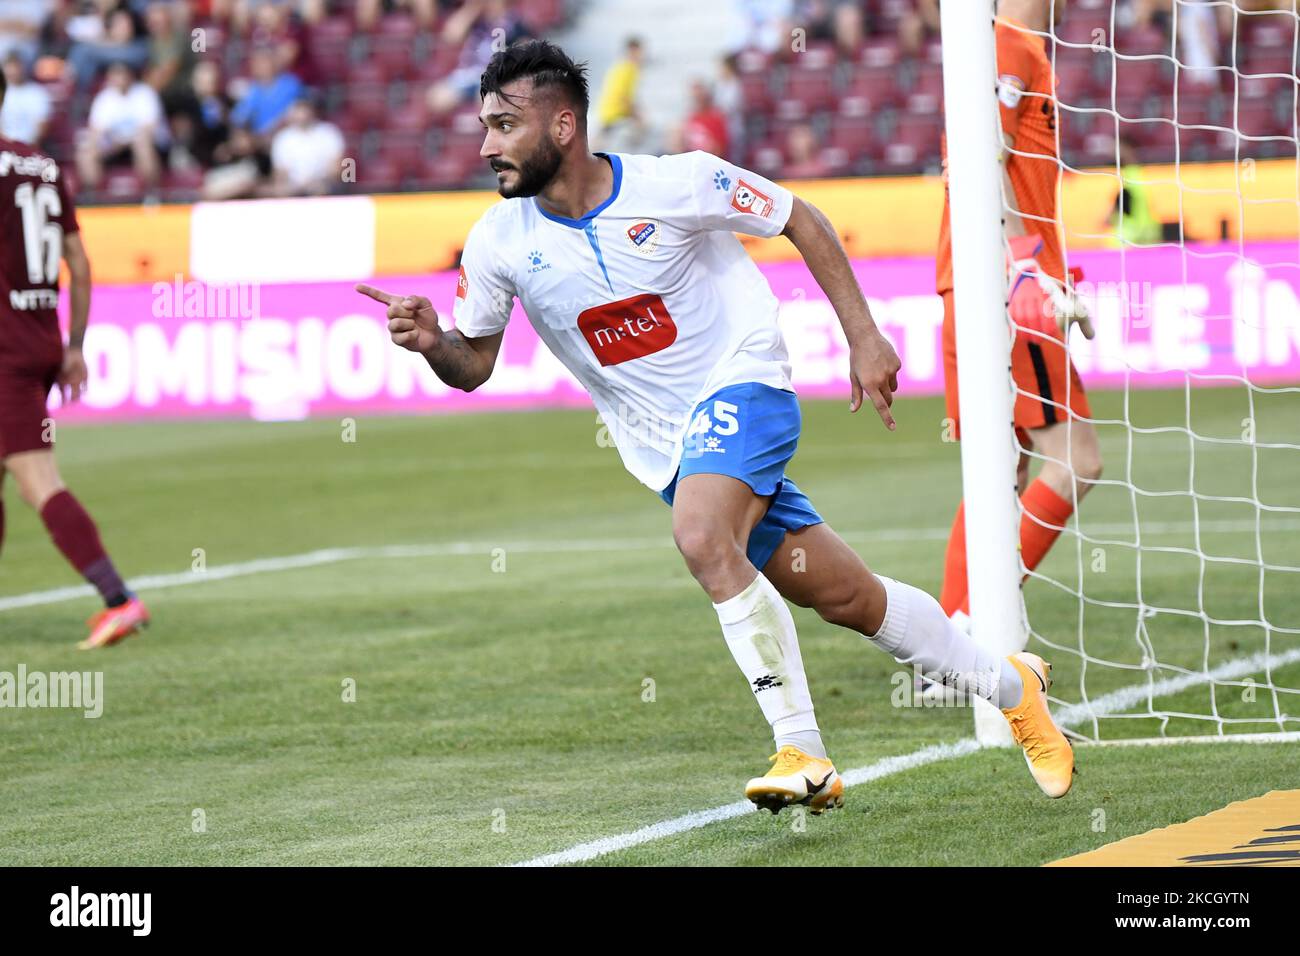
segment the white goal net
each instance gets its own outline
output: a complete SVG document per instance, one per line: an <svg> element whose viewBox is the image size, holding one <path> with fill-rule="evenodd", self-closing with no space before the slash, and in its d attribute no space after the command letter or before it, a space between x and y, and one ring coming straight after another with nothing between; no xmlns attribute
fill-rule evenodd
<svg viewBox="0 0 1300 956"><path fill-rule="evenodd" d="M1090 341L1075 326L1069 353L1083 380L1088 412L1081 414L1070 379L1049 398L1052 418L1071 432L1065 464L1081 479L1071 497L1074 510L1054 547L1034 569L1019 561L1027 647L1054 663L1052 699L1068 733L1099 742L1300 732L1300 153L1297 64L1300 23L1293 0L1069 0L1044 0L1050 11L1045 23L1008 25L1041 41L1055 78L1054 96L1023 92L1053 110L1064 264L1083 269L1076 287L1097 332ZM1076 431L1089 426L1097 436L1103 468L1093 481L1075 465ZM1048 457L1029 432L1018 432L1014 448L1028 460L1030 481ZM980 7L985 30L995 30L990 0L960 0ZM1012 402L1045 400L1040 388L1030 395L1011 382ZM1009 520L1040 522L1018 498ZM1017 139L1010 154L1026 162L1034 151ZM949 167L963 162L958 143L949 141ZM994 95L996 76L971 77ZM954 256L960 259L965 240L954 225ZM1011 338L1026 334L1002 310ZM944 57L956 54L945 36Z"/></svg>

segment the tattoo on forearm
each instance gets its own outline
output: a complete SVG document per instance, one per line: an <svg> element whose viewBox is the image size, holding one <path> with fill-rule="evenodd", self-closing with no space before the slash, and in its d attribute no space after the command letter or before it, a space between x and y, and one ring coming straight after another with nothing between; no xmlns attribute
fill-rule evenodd
<svg viewBox="0 0 1300 956"><path fill-rule="evenodd" d="M440 379L450 386L464 390L471 390L480 384L477 354L458 331L453 329L443 332L439 345L425 355L427 362Z"/></svg>

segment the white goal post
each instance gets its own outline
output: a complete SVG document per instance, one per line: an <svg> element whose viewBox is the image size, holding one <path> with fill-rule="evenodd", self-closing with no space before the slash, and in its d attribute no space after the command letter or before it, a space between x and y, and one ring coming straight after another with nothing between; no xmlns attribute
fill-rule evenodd
<svg viewBox="0 0 1300 956"><path fill-rule="evenodd" d="M1013 401L1009 372L1011 342L1006 314L1002 184L992 5L980 0L942 0L941 12L946 135L950 160L947 174L951 213L955 313L968 318L956 324L963 438L961 452L963 493L966 505L968 571L973 639L1005 655L1024 649L1027 636L1022 621L1017 550L1016 466L1018 457L1011 425ZM995 708L976 704L976 732L981 743L1008 746L1013 742L1006 721Z"/></svg>
<svg viewBox="0 0 1300 956"><path fill-rule="evenodd" d="M1232 740L1270 742L1300 740L1300 78L1300 20L1294 0L1170 0L1165 20L1143 25L1143 38L1165 36L1166 48L1134 51L1124 45L1133 7L1118 0L1070 0L1100 29L1059 35L1052 16L1040 35L1055 73L1059 54L1092 91L1074 100L1062 86L1051 99L1076 155L1087 131L1089 148L1076 166L1057 127L1061 172L1091 198L1093 230L1061 228L1067 266L1086 259L1094 282L1078 285L1099 332L1093 343L1070 336L1076 366L1100 385L1089 388L1090 422L1101 440L1106 466L1038 569L1021 560L1017 460L1042 464L1043 453L1022 445L1012 425L1017 388L1010 372L1014 329L1007 312L1007 247L1001 224L1010 207L1003 194L994 0L941 0L942 51L961 424L961 460L972 634L978 642L1003 654L1027 648L1054 663L1053 708L1067 733L1081 742L1118 743ZM1163 233L1142 238L1126 227L1131 187L1162 195ZM1205 7L1219 20L1220 57L1212 62L1205 46L1189 54L1185 19L1205 16ZM976 736L983 745L1008 745L1011 739L1000 713L976 702ZM1231 193L1219 234L1209 236L1194 206L1213 193ZM1293 231L1258 225L1263 216L1296 224ZM1154 173L1134 159L1133 142L1140 142ZM1133 90L1137 75L1150 75L1152 87ZM1271 164L1268 183L1259 182L1257 164ZM1246 34L1273 45L1263 56Z"/></svg>

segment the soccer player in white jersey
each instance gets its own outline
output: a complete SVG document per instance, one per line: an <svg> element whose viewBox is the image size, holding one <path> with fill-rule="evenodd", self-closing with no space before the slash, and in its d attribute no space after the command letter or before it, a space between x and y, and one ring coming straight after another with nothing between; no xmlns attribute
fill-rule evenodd
<svg viewBox="0 0 1300 956"><path fill-rule="evenodd" d="M671 505L673 535L689 569L715 606L725 641L772 729L777 751L767 774L748 781L746 796L771 811L799 802L816 814L842 804L843 784L823 746L787 600L863 635L903 664L992 701L1009 720L1034 778L1048 796L1062 796L1072 784L1073 752L1047 710L1048 665L1030 652L1002 658L976 645L924 591L872 572L819 515L785 471L799 439L801 419L773 293L734 233L790 239L836 310L850 346L851 412L870 400L889 430L899 359L875 326L837 234L823 214L776 183L704 152L661 157L591 153L585 132L589 98L584 68L546 41L524 41L495 54L481 78L482 155L497 174L501 201L486 212L466 239L454 309L455 329L443 329L428 298L356 287L386 306L392 342L422 355L443 382L470 392L489 379L516 298L542 340L588 390L629 471Z"/></svg>

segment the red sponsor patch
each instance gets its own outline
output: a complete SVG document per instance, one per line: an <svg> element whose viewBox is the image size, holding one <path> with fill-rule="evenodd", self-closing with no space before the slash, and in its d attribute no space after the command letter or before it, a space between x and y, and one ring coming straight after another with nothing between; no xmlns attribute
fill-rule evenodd
<svg viewBox="0 0 1300 956"><path fill-rule="evenodd" d="M660 295L647 293L588 309L579 315L577 324L602 366L610 366L652 354L670 346L676 339L677 329Z"/></svg>
<svg viewBox="0 0 1300 956"><path fill-rule="evenodd" d="M463 264L459 269L459 271L455 297L462 300L467 297L468 287L468 280Z"/></svg>
<svg viewBox="0 0 1300 956"><path fill-rule="evenodd" d="M731 203L734 208L743 213L750 213L765 218L769 218L773 208L773 202L768 196L743 180L739 180L737 185L731 196Z"/></svg>

